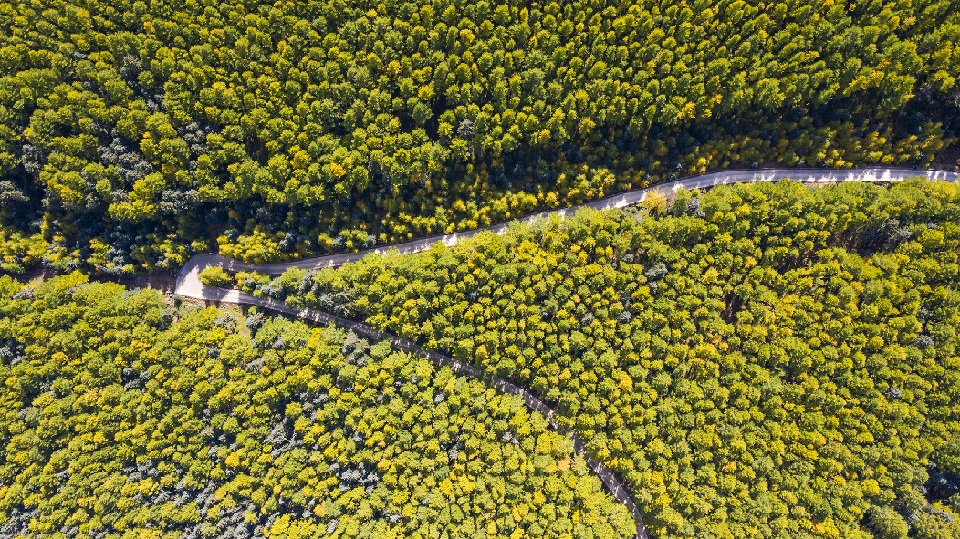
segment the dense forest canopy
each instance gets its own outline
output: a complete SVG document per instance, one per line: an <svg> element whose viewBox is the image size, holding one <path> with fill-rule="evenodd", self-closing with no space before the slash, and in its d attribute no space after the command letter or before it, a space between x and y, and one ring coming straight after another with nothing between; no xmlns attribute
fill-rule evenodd
<svg viewBox="0 0 960 539"><path fill-rule="evenodd" d="M649 196L643 207L544 220L414 255L371 256L341 268L268 275L208 268L201 280L369 324L524 387L550 404L559 432L521 400L382 342L249 309L219 310L87 278L177 269L194 253L213 251L249 262L277 261L474 228L710 170L767 165L838 168L869 164L923 167L954 154L960 123L960 8L956 0L558 0L530 2L511 0L222 0L0 0L0 271L14 274L41 263L67 275L27 284L0 276L0 537L61 539L509 537L627 539L637 530L629 510L610 496L565 432L575 432L592 458L622 478L655 539L823 538L838 539L958 539L960 527L960 185L913 180L894 186L847 184L817 189L786 182Z"/></svg>
<svg viewBox="0 0 960 539"><path fill-rule="evenodd" d="M591 455L626 478L648 528L656 538L709 537L956 538L960 532L960 340L960 185L913 180L890 187L851 183L816 189L789 182L719 187L706 193L680 192L672 205L653 197L642 211L579 212L575 218L518 225L502 237L486 233L448 249L441 244L421 255L368 256L356 264L310 272L291 270L277 278L248 273L206 272L207 282L231 283L259 297L272 297L362 320L529 387L556 408L557 422L576 431Z"/></svg>
<svg viewBox="0 0 960 539"><path fill-rule="evenodd" d="M0 451L0 536L23 538L171 538L464 537L631 538L636 530L630 513L607 493L565 436L549 429L543 415L530 413L518 397L499 394L478 381L455 376L423 359L392 351L389 342L369 342L335 329L311 329L303 323L216 310L168 307L155 291L126 290L114 284L87 284L84 276L75 273L33 287L0 278Z"/></svg>
<svg viewBox="0 0 960 539"><path fill-rule="evenodd" d="M4 269L11 272L40 261L61 269L85 267L112 274L176 268L193 252L216 249L232 257L263 261L390 242L438 232L471 229L543 207L556 207L698 171L770 161L791 165L841 167L859 163L924 165L956 137L960 64L960 11L953 0L844 1L758 0L505 2L449 0L323 1L16 0L0 3L0 215Z"/></svg>

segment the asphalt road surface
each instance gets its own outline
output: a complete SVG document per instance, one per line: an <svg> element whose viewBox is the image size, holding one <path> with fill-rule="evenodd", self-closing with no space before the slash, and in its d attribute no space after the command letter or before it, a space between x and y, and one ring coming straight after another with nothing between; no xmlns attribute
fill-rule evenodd
<svg viewBox="0 0 960 539"><path fill-rule="evenodd" d="M642 202L648 194L654 191L665 193L676 192L682 188L687 190L702 189L724 184L739 183L772 182L785 179L807 183L837 183L845 181L884 182L893 182L915 177L923 177L929 180L958 181L958 173L944 171L877 168L843 170L781 169L718 172L689 178L614 195L595 201L565 208L539 212L511 221L475 230L428 237L404 243L382 246L354 253L337 254L308 258L293 262L273 264L251 264L215 255L199 255L190 259L180 273L189 272L193 264L202 260L205 265L218 265L230 271L255 271L271 275L278 275L290 268L313 269L336 266L357 261L368 254L384 254L394 249L402 255L424 251L434 244L440 242L450 246L484 231L502 234L515 222L529 222L554 215L564 218L583 208L598 210L621 208Z"/></svg>

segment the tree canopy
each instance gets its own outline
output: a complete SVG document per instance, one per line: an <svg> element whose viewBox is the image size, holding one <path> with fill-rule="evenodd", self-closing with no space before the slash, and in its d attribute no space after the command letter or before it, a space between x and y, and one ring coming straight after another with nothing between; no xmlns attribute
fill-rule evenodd
<svg viewBox="0 0 960 539"><path fill-rule="evenodd" d="M75 274L28 286L0 277L0 511L0 536L30 538L233 538L535 536L539 537L630 538L636 530L628 509L612 499L565 435L550 429L544 416L528 411L520 398L496 393L481 381L455 376L448 368L437 369L428 360L393 351L389 342L369 342L335 328L321 329L259 313L169 307L156 291L126 290L115 284L86 284L86 276Z"/></svg>
<svg viewBox="0 0 960 539"><path fill-rule="evenodd" d="M213 249L250 261L278 260L479 227L543 208L566 205L708 169L776 162L787 165L842 167L863 163L925 165L957 137L960 12L951 0L852 1L634 0L567 0L529 3L449 0L223 2L15 0L0 5L0 219L10 232L3 237L9 270L39 259L64 271L82 266L111 274L174 268L194 252ZM27 239L48 244L46 257L28 254Z"/></svg>
<svg viewBox="0 0 960 539"><path fill-rule="evenodd" d="M905 537L954 537L960 501L957 478L960 370L957 329L960 322L960 185L910 181L889 187L853 183L817 188L786 182L718 187L708 192L679 192L670 206L653 200L639 210L577 213L577 217L516 226L502 236L484 234L450 248L441 245L417 255L369 256L353 265L307 273L295 270L275 279L249 274L235 274L236 284L250 292L355 317L528 387L556 407L556 421L576 432L592 456L626 479L655 537Z"/></svg>

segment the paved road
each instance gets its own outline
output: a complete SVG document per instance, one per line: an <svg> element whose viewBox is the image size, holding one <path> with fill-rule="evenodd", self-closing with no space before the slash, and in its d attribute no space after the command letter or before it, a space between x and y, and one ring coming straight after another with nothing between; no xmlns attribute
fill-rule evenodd
<svg viewBox="0 0 960 539"><path fill-rule="evenodd" d="M198 255L206 258L192 257L181 272L189 272L193 263L201 260L207 265L218 265L230 271L255 271L277 276L292 267L303 269L314 269L337 266L354 262L369 254L384 254L395 248L401 255L425 251L434 244L441 242L449 246L484 231L503 234L513 222L529 222L555 214L563 218L583 208L602 210L624 207L642 202L651 191L675 192L682 188L689 190L706 188L722 184L767 182L785 179L809 183L854 181L875 182L894 182L917 176L940 181L958 181L958 173L942 171L883 168L862 168L845 170L781 169L718 172L689 178L614 195L595 201L571 207L535 213L516 220L476 230L428 237L404 243L373 248L356 253L328 255L279 264L251 264L215 255Z"/></svg>
<svg viewBox="0 0 960 539"><path fill-rule="evenodd" d="M529 409L542 412L553 429L557 428L552 409L531 393L503 379L486 377L482 371L441 354L423 349L411 341L383 332L365 324L337 317L331 314L308 308L297 310L276 299L258 299L241 291L207 287L200 282L198 273L208 266L217 265L231 271L256 271L276 275L292 267L308 269L336 266L356 261L369 254L384 254L392 248L403 254L422 252L439 241L449 246L484 231L502 234L512 223L505 223L473 231L431 237L392 246L385 246L353 254L337 254L311 258L289 263L261 265L244 263L213 254L193 256L182 269L177 279L175 293L197 299L254 305L325 324L333 324L374 340L388 340L398 349L426 357L439 367L448 366L457 374L486 380L495 388L505 393L521 396ZM662 192L699 189L728 183L747 183L785 179L804 182L839 182L848 181L891 182L919 176L938 181L958 181L958 174L953 172L874 168L837 171L827 170L795 170L786 169L718 172L628 192L573 207L537 213L517 220L524 223L555 214L562 218L582 208L601 210L623 207L641 202L653 189ZM641 514L627 490L615 475L598 462L588 459L588 465L601 479L615 498L629 508L637 524L637 538L648 539ZM569 432L575 449L580 455L585 453L584 446L574 432Z"/></svg>

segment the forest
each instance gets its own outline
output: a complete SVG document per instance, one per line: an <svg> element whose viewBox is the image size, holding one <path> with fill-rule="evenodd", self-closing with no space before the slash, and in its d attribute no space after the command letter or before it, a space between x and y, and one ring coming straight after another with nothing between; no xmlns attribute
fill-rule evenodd
<svg viewBox="0 0 960 539"><path fill-rule="evenodd" d="M960 185L912 180L894 185L844 184L819 188L780 182L651 195L641 207L543 220L413 255L370 256L341 268L270 275L207 268L201 281L368 324L528 389L551 405L558 430L521 400L384 342L251 308L215 308L111 282L128 275L170 273L196 253L214 252L247 262L283 261L472 229L712 170L761 167L952 166L960 146L960 11L955 0L382 0L0 0L0 537L127 539L473 538L630 539L637 524L586 463L595 459L624 481L654 539L958 539L960 523ZM586 444L586 456L574 451L570 433Z"/></svg>
<svg viewBox="0 0 960 539"><path fill-rule="evenodd" d="M485 233L449 248L439 244L421 255L369 255L358 263L316 271L290 270L280 277L207 270L203 281L361 320L528 387L555 408L555 420L584 440L589 454L625 479L652 535L658 539L776 537L807 538L946 539L960 536L960 271L960 185L916 180L890 186L849 183L815 189L789 181L718 187L707 192L679 192L672 202L653 196L642 208L578 213L575 218L514 226L503 236Z"/></svg>
<svg viewBox="0 0 960 539"><path fill-rule="evenodd" d="M0 536L12 538L273 538L518 537L629 539L636 530L627 508L612 500L565 435L549 429L543 415L530 413L519 398L496 393L479 381L456 376L424 359L391 350L390 342L370 342L335 328L318 328L262 313L168 305L156 290L126 290L115 284L89 284L86 276L75 273L32 286L0 277L0 464Z"/></svg>
<svg viewBox="0 0 960 539"><path fill-rule="evenodd" d="M545 2L438 0L318 0L262 2L251 0L6 0L0 8L0 268L14 274L34 265L115 275L176 269L193 253L212 251L249 261L282 260L479 227L545 208L564 206L706 170L765 164L840 168L858 164L926 166L955 142L960 123L960 11L953 0L666 0L564 0Z"/></svg>

